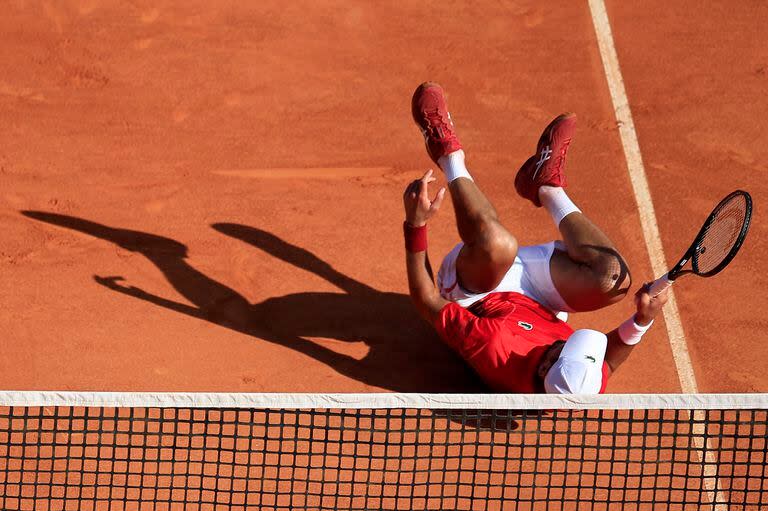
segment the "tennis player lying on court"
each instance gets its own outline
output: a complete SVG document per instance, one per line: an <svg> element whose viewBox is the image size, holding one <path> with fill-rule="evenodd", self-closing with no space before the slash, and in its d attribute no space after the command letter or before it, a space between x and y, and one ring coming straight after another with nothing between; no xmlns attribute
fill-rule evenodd
<svg viewBox="0 0 768 511"><path fill-rule="evenodd" d="M635 294L637 313L608 335L592 330L573 331L562 319L570 312L597 310L621 300L630 289L630 275L625 262L607 236L578 209L563 190L566 184L564 169L567 151L575 130L574 114L559 115L544 131L538 143L537 152L522 165L514 181L517 192L538 207L543 205L552 216L564 240L533 246L518 246L517 240L501 223L492 205L476 185L465 165L465 156L449 114L442 88L433 82L419 85L412 99L412 115L425 136L428 153L445 174L454 206L461 241L443 260L435 286L427 254L426 222L437 212L446 194L443 187L431 201L427 186L436 180L431 171L409 184L404 194L406 259L410 295L421 315L434 325L443 340L458 352L490 387L499 392L528 393L603 393L610 375L625 360L667 300L666 291L652 299L645 286Z"/></svg>

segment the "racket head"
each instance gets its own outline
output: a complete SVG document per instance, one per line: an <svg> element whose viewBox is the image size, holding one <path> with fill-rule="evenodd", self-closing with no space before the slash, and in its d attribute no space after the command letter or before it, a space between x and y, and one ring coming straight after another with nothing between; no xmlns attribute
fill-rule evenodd
<svg viewBox="0 0 768 511"><path fill-rule="evenodd" d="M705 222L693 243L690 250L691 266L694 274L705 277L713 276L723 270L737 254L745 239L749 228L752 212L752 198L746 191L737 190L725 197L714 209Z"/></svg>

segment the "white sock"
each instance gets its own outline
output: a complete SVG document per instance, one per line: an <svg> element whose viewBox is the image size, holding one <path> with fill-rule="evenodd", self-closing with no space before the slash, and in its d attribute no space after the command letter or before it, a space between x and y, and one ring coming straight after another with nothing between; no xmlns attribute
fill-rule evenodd
<svg viewBox="0 0 768 511"><path fill-rule="evenodd" d="M438 164L443 171L449 183L457 178L462 177L473 180L465 165L465 155L463 150L458 150L441 157L438 160Z"/></svg>
<svg viewBox="0 0 768 511"><path fill-rule="evenodd" d="M550 214L556 226L559 226L560 222L567 216L572 213L581 211L569 198L563 188L559 187L545 186L540 187L538 192L540 201Z"/></svg>

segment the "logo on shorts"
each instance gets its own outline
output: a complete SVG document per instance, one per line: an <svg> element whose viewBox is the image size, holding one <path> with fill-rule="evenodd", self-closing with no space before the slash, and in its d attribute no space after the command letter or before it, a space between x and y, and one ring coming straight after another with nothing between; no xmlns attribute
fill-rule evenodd
<svg viewBox="0 0 768 511"><path fill-rule="evenodd" d="M527 322L522 321L518 321L518 326L519 326L525 330L530 331L533 329L533 325Z"/></svg>
<svg viewBox="0 0 768 511"><path fill-rule="evenodd" d="M596 358L589 355L585 355L585 357L586 359L591 361L592 363L596 363Z"/></svg>

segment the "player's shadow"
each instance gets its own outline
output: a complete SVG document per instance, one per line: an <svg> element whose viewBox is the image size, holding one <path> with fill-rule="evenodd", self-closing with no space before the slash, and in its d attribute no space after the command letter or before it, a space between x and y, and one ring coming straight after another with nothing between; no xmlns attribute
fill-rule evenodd
<svg viewBox="0 0 768 511"><path fill-rule="evenodd" d="M305 292L270 298L260 303L251 304L241 294L197 270L187 262L187 246L174 240L145 232L115 228L72 216L36 211L21 211L27 217L74 230L111 242L124 249L142 254L160 270L172 286L193 305L178 302L127 284L122 277L94 275L94 280L101 285L121 293L299 351L333 368L340 373L369 385L402 392L477 392L486 390L464 363L443 344L429 326L416 313L407 295L380 291L341 273L309 251L291 244L264 230L239 224L219 223L211 225L215 230L249 244L304 271L313 273L339 288L342 292ZM360 360L329 348L310 338L323 338L349 342L365 342L369 352ZM269 364L269 360L254 360L254 365Z"/></svg>

